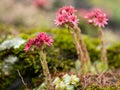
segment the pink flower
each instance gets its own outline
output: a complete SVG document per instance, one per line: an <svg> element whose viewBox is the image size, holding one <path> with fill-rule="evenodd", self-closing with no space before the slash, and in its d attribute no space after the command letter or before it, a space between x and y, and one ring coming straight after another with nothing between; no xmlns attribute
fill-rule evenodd
<svg viewBox="0 0 120 90"><path fill-rule="evenodd" d="M93 12L96 16L100 14L104 14L100 9L96 8L97 9L93 9Z"/></svg>
<svg viewBox="0 0 120 90"><path fill-rule="evenodd" d="M95 17L95 13L93 12L89 12L91 13L87 13L87 16L86 14L85 18L90 19L94 18Z"/></svg>
<svg viewBox="0 0 120 90"><path fill-rule="evenodd" d="M33 44L34 44L35 40L36 39L33 38L29 39L29 40L25 46L24 50L26 51L30 51L29 50Z"/></svg>
<svg viewBox="0 0 120 90"><path fill-rule="evenodd" d="M40 45L46 44L48 46L52 46L53 41L54 42L52 38L53 37L48 36L45 32L42 32L38 34L35 39L36 41L36 45L38 46L42 46Z"/></svg>
<svg viewBox="0 0 120 90"><path fill-rule="evenodd" d="M40 32L42 33L38 33L36 37L29 40L26 45L24 50L26 51L30 51L28 50L30 49L32 45L34 45L38 47L40 47L44 44L46 44L48 46L52 46L53 42L54 42L51 36L49 36L44 32Z"/></svg>
<svg viewBox="0 0 120 90"><path fill-rule="evenodd" d="M72 25L70 24L74 25L72 26L77 25L78 21L78 20L74 13L77 11L73 8L75 7L70 6L66 6L64 7L63 7L58 10L56 15L55 24L61 26L65 24L66 24L70 25L68 24Z"/></svg>
<svg viewBox="0 0 120 90"><path fill-rule="evenodd" d="M46 5L48 1L46 0L34 0L33 4L38 7L42 7Z"/></svg>
<svg viewBox="0 0 120 90"><path fill-rule="evenodd" d="M93 10L86 15L85 18L88 19L88 23L90 24L94 24L96 26L100 27L104 27L107 23L108 20L105 13L104 13L99 9L95 9Z"/></svg>
<svg viewBox="0 0 120 90"><path fill-rule="evenodd" d="M45 32L42 32L38 34L35 40L36 40L36 45L41 46L42 44L46 44L48 46L52 46L53 41L54 42L52 38L53 37L48 36Z"/></svg>
<svg viewBox="0 0 120 90"><path fill-rule="evenodd" d="M70 22L74 25L76 25L78 22L78 20L76 16L75 15L71 15L68 17L69 21Z"/></svg>
<svg viewBox="0 0 120 90"><path fill-rule="evenodd" d="M47 36L48 35L44 32L40 32L42 33L38 33L36 37L36 39L44 41Z"/></svg>
<svg viewBox="0 0 120 90"><path fill-rule="evenodd" d="M52 44L54 41L51 36L47 36L44 41L47 46L52 46Z"/></svg>
<svg viewBox="0 0 120 90"><path fill-rule="evenodd" d="M105 14L101 15L98 15L97 18L94 19L95 25L100 27L104 27L105 24L107 24L108 19L107 19Z"/></svg>
<svg viewBox="0 0 120 90"><path fill-rule="evenodd" d="M68 18L67 20L66 17L63 15L59 15L61 16L56 17L55 23L58 27L58 25L62 26L64 24L68 22Z"/></svg>
<svg viewBox="0 0 120 90"><path fill-rule="evenodd" d="M71 15L75 13L77 11L73 8L75 7L69 6L65 6L61 8L60 8L57 13L58 15L62 15L66 13L66 14Z"/></svg>
<svg viewBox="0 0 120 90"><path fill-rule="evenodd" d="M35 43L34 44L39 47L43 45L44 41L43 43L43 40L42 40L37 37L35 39Z"/></svg>

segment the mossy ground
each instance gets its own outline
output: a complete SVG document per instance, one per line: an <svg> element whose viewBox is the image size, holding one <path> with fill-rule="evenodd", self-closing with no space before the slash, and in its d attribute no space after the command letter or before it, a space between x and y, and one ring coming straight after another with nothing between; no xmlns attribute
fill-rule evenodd
<svg viewBox="0 0 120 90"><path fill-rule="evenodd" d="M16 37L20 37L26 40L27 40L30 38L35 36L36 34L37 33L42 31L46 32L50 35L52 35L54 39L54 43L52 48L46 48L47 55L47 59L50 71L51 72L53 76L52 76L53 78L56 73L66 72L65 73L69 72L71 73L75 72L74 67L75 69L75 63L77 59L77 55L75 50L72 38L69 33L67 29L62 28L58 29L58 28L53 29L43 28L32 28L34 29L21 28L16 32L18 33L14 33L9 29L12 27L1 25L0 28L0 32L4 33L4 35L2 34L0 39L0 43L1 43L5 40L10 39ZM7 50L4 50L0 51L0 64L2 64L3 63L5 58L9 55L17 56L19 60L20 61L16 62L13 66L13 69L10 74L11 75L6 76L3 74L1 74L0 79L0 84L1 82L0 89L3 90L7 88L5 87L11 87L12 83L15 83L15 79L16 81L19 77L17 72L15 71L18 69L20 70L21 74L27 83L29 81L28 86L31 88L38 87L43 80L39 78L43 77L42 70L40 63L38 58L39 58L38 51L26 53L24 50L25 43L18 48L16 49L12 48ZM80 85L82 85L78 88L82 88L80 90L86 89L89 90L117 90L119 87L119 80L120 74L117 72L112 71L112 72L101 73L97 75L93 75L89 74L84 76L79 76L81 80ZM111 42L109 46L107 48L107 53L109 66L109 70L111 70L116 69L120 67L120 61L119 63L120 57L120 43L113 43ZM92 62L95 63L100 61L100 49L99 51L100 42L98 38L94 38L90 36L83 35L84 40L87 46L91 59ZM31 79L30 81L26 79L27 78ZM22 82L20 80L21 84L22 86ZM5 30L4 31L4 32L1 31ZM1 72L1 68L0 70Z"/></svg>

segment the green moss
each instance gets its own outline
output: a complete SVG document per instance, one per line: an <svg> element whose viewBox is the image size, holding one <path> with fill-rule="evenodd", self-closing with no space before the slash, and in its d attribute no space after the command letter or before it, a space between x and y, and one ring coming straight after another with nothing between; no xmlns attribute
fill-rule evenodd
<svg viewBox="0 0 120 90"><path fill-rule="evenodd" d="M109 65L113 68L119 68L120 66L120 61L119 63L120 59L120 43L117 44L112 46L108 49L108 55Z"/></svg>
<svg viewBox="0 0 120 90"><path fill-rule="evenodd" d="M86 90L119 90L120 87L118 86L119 87L111 86L105 87L103 86L99 87L101 86L91 85L89 86L88 86Z"/></svg>
<svg viewBox="0 0 120 90"><path fill-rule="evenodd" d="M50 72L53 74L58 71L68 71L72 68L74 68L74 64L77 57L76 51L73 42L73 40L67 29L62 29L64 28L57 29L53 29L52 30L48 29L33 29L29 31L30 30L21 30L20 32L24 33L19 35L19 36L26 40L27 40L30 38L35 36L37 32L44 31L44 32L48 32L48 34L53 36L54 40L54 43L52 47L50 48L46 48L48 65L49 65ZM0 51L0 65L3 61L5 57L11 54L18 57L19 59L19 61L13 66L14 68L13 72L14 71L17 69L18 69L24 72L20 73L23 75L30 74L34 75L30 77L34 78L36 74L37 77L41 72L40 76L42 76L42 68L39 59L39 57L38 52L40 51L35 50L34 52L30 52L26 53L23 49L24 49L25 44L24 44L19 47L21 48L15 49L11 48L10 50L6 50ZM94 62L98 60L100 60L100 51L98 48L100 43L99 39L93 38L92 38L89 36L87 36L83 35L83 37L88 49L92 62ZM112 68L119 68L120 66L120 61L119 63L120 57L120 44L115 44L117 45L113 45L108 48L108 53L107 53L109 65ZM11 83L11 78L4 78L3 79L4 75L0 77L1 80L2 78L2 81L0 80L2 82L3 82L0 87L4 88L9 84ZM87 89L90 90L107 90L105 89ZM22 32L25 31L25 33ZM4 39L0 40L3 41L3 40ZM12 75L14 76L13 73ZM8 81L6 80L8 79Z"/></svg>

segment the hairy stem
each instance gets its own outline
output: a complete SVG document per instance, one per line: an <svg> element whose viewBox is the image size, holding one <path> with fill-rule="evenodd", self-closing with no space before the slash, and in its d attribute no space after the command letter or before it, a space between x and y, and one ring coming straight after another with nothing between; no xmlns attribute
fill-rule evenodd
<svg viewBox="0 0 120 90"><path fill-rule="evenodd" d="M70 28L70 32L73 38L74 43L75 45L78 56L79 59L81 63L81 68L80 69L82 70L80 70L82 74L83 74L89 71L90 67L89 69L89 62L86 62L86 58L84 58L84 54L82 50L81 46L78 40L78 38L76 34L74 29L72 28Z"/></svg>
<svg viewBox="0 0 120 90"><path fill-rule="evenodd" d="M77 38L79 39L79 43L81 47L83 54L83 58L84 58L81 62L83 70L82 72L84 73L88 73L86 72L90 71L91 62L90 59L88 51L86 46L82 38L81 30L78 26L74 26L75 32L76 30Z"/></svg>
<svg viewBox="0 0 120 90"><path fill-rule="evenodd" d="M52 89L52 84L51 75L49 71L49 70L46 59L46 53L42 50L44 49L40 50L40 59L43 70L44 76L45 74L45 81L47 85L47 90L52 90L51 87Z"/></svg>
<svg viewBox="0 0 120 90"><path fill-rule="evenodd" d="M103 30L101 29L99 29L99 35L101 42L101 61L107 65L107 55L106 57L107 51L105 47L104 34Z"/></svg>
<svg viewBox="0 0 120 90"><path fill-rule="evenodd" d="M84 57L86 61L85 62L91 61L90 60L90 59L88 51L86 46L82 38L81 29L77 26L73 27L75 28L79 41L80 44L83 52Z"/></svg>
<svg viewBox="0 0 120 90"><path fill-rule="evenodd" d="M73 38L73 39L75 46L77 52L78 58L80 61L84 59L83 56L82 50L80 45L79 44L78 39L77 41L77 37L75 33L71 28L70 30L69 30Z"/></svg>

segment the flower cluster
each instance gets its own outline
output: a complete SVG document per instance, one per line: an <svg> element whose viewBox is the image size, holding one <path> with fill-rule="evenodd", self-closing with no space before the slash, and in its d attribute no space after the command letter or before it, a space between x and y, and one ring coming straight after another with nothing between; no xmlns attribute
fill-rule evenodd
<svg viewBox="0 0 120 90"><path fill-rule="evenodd" d="M73 8L75 7L69 6L65 6L61 8L57 11L55 22L55 24L61 26L65 24L69 24L73 26L77 24L78 22L78 20L74 13L77 11Z"/></svg>
<svg viewBox="0 0 120 90"><path fill-rule="evenodd" d="M46 5L48 1L46 0L34 0L33 4L38 7L42 7Z"/></svg>
<svg viewBox="0 0 120 90"><path fill-rule="evenodd" d="M75 75L71 75L71 76L67 74L65 74L62 78L56 77L54 81L53 82L54 86L55 84L55 90L74 90L75 88L75 87L79 86L79 83L80 79Z"/></svg>
<svg viewBox="0 0 120 90"><path fill-rule="evenodd" d="M42 33L38 33L38 35L34 38L29 39L29 40L26 45L24 50L26 51L30 51L29 50L33 44L34 45L40 47L44 44L46 44L48 46L52 46L53 41L54 42L52 38L50 37L52 36L48 36L45 32L40 32Z"/></svg>
<svg viewBox="0 0 120 90"><path fill-rule="evenodd" d="M85 18L89 19L88 20L89 25L90 24L94 24L96 26L100 27L104 27L107 23L108 20L105 13L104 13L99 9L95 9L93 10L86 15Z"/></svg>

